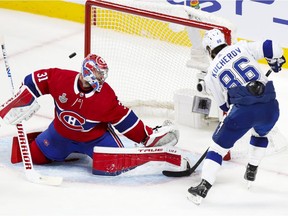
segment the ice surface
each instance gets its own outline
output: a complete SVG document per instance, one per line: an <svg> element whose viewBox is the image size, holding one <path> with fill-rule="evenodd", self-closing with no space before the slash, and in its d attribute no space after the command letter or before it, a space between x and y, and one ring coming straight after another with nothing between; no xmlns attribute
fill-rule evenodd
<svg viewBox="0 0 288 216"><path fill-rule="evenodd" d="M195 185L200 181L200 169L190 177L176 179L162 176L159 167L155 168L153 164L147 167L141 167L116 177L104 177L91 175L91 160L87 157L76 154L72 156L80 159L74 161L43 166L34 166L40 174L65 177L62 185L57 187L29 183L25 178L22 164L10 165L11 137L16 134L15 127L6 125L1 121L0 136L0 215L23 215L27 216L58 215L65 216L84 215L163 215L249 215L253 216L288 215L288 155L287 150L264 158L258 172L257 179L249 191L243 177L246 163L246 158L236 158L224 163L217 177L217 181L201 205L197 206L187 200L187 191L190 186ZM83 25L71 22L18 12L0 9L0 34L5 37L8 58L15 85L19 86L24 76L37 69L51 67L58 67L79 70L83 54ZM180 138L179 147L189 150L195 154L195 161L205 150L211 141L212 127L204 130L194 129L179 125L180 131ZM287 70L280 73L271 75L275 83L281 110L281 116L277 125L278 129L284 134L284 139L288 139L288 131L286 126L288 117L287 106L288 108L287 91L288 76ZM49 96L40 97L41 110L33 118L24 124L27 131L35 131L45 129L53 117L53 110L46 107L53 106L53 102ZM1 55L0 60L0 99L1 103L10 97L9 84L7 80L3 60ZM164 120L160 118L145 118L144 120L147 124L158 125ZM70 60L69 55L74 51L78 54Z"/></svg>

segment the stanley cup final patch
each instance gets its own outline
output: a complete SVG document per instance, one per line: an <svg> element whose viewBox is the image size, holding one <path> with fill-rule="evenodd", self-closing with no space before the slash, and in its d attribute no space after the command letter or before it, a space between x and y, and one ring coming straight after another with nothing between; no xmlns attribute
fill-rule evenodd
<svg viewBox="0 0 288 216"><path fill-rule="evenodd" d="M61 93L63 94L59 96L59 99L61 103L66 103L68 99L67 97L66 99L66 93Z"/></svg>

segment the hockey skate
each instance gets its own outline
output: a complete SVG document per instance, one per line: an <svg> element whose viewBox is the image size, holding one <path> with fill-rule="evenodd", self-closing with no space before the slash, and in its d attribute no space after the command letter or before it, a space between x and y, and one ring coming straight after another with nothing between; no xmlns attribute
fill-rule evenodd
<svg viewBox="0 0 288 216"><path fill-rule="evenodd" d="M252 181L255 181L257 172L258 166L255 166L248 163L246 169L244 176L244 179L246 179L248 184L247 187L248 185L248 189L250 188Z"/></svg>
<svg viewBox="0 0 288 216"><path fill-rule="evenodd" d="M194 187L190 187L188 190L189 194L190 193L187 198L195 204L198 205L200 205L202 201L202 199L206 197L208 192L212 186L209 182L204 179L203 178L201 182L198 186Z"/></svg>

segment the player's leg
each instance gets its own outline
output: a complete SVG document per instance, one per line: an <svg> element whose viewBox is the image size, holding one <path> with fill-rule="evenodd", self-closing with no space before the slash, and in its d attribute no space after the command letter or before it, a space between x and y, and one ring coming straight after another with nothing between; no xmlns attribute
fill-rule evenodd
<svg viewBox="0 0 288 216"><path fill-rule="evenodd" d="M47 129L37 136L36 140L35 140L38 147L45 156L52 161L63 161L74 151L73 147L75 142L72 141L62 136L55 130L53 122L52 122Z"/></svg>
<svg viewBox="0 0 288 216"><path fill-rule="evenodd" d="M205 198L208 192L216 180L216 176L219 170L222 165L223 158L227 153L234 145L236 141L242 137L252 126L253 121L244 122L243 118L246 114L246 110L238 107L233 107L228 116L224 119L223 123L219 124L214 133L212 138L215 143L211 144L203 164L201 180L200 184L195 187L192 187L188 189L190 199L197 204L200 204L202 198Z"/></svg>
<svg viewBox="0 0 288 216"><path fill-rule="evenodd" d="M267 135L272 129L275 125L279 117L279 109L277 101L273 101L266 104L262 104L256 105L255 109L259 110L258 114L255 118L255 125L252 131L249 148L248 153L248 162L244 176L247 181L255 181L258 167L262 159L265 155L268 144L268 140Z"/></svg>

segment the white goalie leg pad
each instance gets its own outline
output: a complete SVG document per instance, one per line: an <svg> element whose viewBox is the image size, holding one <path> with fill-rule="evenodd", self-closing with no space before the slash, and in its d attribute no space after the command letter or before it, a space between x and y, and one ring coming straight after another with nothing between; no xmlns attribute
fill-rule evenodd
<svg viewBox="0 0 288 216"><path fill-rule="evenodd" d="M34 113L38 111L40 107L37 101L36 102L36 98L26 85L21 86L21 87L16 95L10 99L0 107L0 116L7 124L11 124L15 125L23 121L23 120L27 120L31 118Z"/></svg>
<svg viewBox="0 0 288 216"><path fill-rule="evenodd" d="M122 148L100 147L94 147L93 160L93 174L98 175L102 175L115 176L133 169L137 167L145 164L149 162L155 162L164 163L162 170L170 169L177 171L186 170L187 166L187 160L183 156L183 151L175 147L162 147L140 148Z"/></svg>
<svg viewBox="0 0 288 216"><path fill-rule="evenodd" d="M149 135L143 144L147 147L167 146L174 146L178 143L179 137L179 129L169 120L165 120L162 125L163 126L159 126L153 129L153 133ZM147 134L149 133L147 132L146 132Z"/></svg>
<svg viewBox="0 0 288 216"><path fill-rule="evenodd" d="M171 171L184 171L188 169L186 168L192 167L192 166L195 162L195 160L194 155L190 152L186 150L177 148L178 147L169 147L166 149L170 151L174 151L179 152L177 153L181 155L181 162L179 166L175 166L174 164L168 163L166 165L166 169L164 170Z"/></svg>

